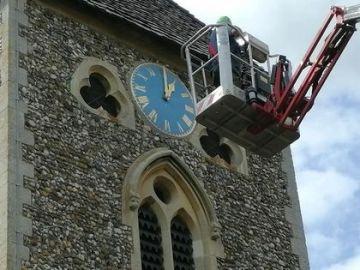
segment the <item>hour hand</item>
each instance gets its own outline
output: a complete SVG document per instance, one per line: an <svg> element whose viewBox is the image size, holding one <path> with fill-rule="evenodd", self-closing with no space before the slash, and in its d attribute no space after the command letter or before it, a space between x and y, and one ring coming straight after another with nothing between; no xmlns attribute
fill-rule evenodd
<svg viewBox="0 0 360 270"><path fill-rule="evenodd" d="M165 98L166 100L170 100L171 97L173 92L175 91L175 80L174 82L166 86L165 91Z"/></svg>

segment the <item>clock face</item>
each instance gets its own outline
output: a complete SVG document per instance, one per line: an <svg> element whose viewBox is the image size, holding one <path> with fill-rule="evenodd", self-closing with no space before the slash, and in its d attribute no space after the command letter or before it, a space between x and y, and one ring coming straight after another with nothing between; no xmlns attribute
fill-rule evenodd
<svg viewBox="0 0 360 270"><path fill-rule="evenodd" d="M137 67L134 71L131 77L131 88L133 96L138 106L148 121L160 131L168 135L179 137L183 137L190 134L193 130L195 126L195 105L191 94L181 80L173 73L163 66L151 63L145 63Z"/></svg>

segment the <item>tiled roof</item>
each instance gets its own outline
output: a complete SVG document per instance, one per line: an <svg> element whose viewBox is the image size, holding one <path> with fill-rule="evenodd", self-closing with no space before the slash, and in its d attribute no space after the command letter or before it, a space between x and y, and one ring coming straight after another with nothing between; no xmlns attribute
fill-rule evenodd
<svg viewBox="0 0 360 270"><path fill-rule="evenodd" d="M202 22L196 18L185 9L181 7L176 3L171 0L82 0L80 1L86 4L108 14L128 21L139 26L144 29L157 35L168 39L182 45L196 32L204 26Z"/></svg>

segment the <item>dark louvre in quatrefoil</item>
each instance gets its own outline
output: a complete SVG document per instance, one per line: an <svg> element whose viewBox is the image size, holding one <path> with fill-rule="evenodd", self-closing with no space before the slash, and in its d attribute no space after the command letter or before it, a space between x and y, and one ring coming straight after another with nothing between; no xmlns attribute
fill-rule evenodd
<svg viewBox="0 0 360 270"><path fill-rule="evenodd" d="M143 206L138 211L139 228L140 238L141 254L142 270L163 270L163 253L162 246L161 229L158 223L158 219L152 210L149 207Z"/></svg>
<svg viewBox="0 0 360 270"><path fill-rule="evenodd" d="M111 116L116 117L117 117L120 111L120 105L116 99L112 96L111 95L106 97L102 105L103 109L108 112Z"/></svg>
<svg viewBox="0 0 360 270"><path fill-rule="evenodd" d="M90 86L85 86L81 88L80 93L85 102L93 109L97 109L101 107L106 111L113 117L117 117L121 109L119 102L111 95L106 96L109 89L109 83L104 77L99 74L92 73L89 78Z"/></svg>
<svg viewBox="0 0 360 270"><path fill-rule="evenodd" d="M207 136L203 136L200 138L200 142L202 146L202 147L207 154L212 157L218 156L229 164L231 164L231 160L232 152L230 148L230 147L225 144L220 144L220 139L218 135L214 132L210 130L207 129Z"/></svg>
<svg viewBox="0 0 360 270"><path fill-rule="evenodd" d="M230 147L224 144L222 144L221 146L220 144L219 150L219 154L220 158L224 160L226 163L231 164L231 155L232 151L231 151Z"/></svg>
<svg viewBox="0 0 360 270"><path fill-rule="evenodd" d="M175 270L194 270L195 268L193 256L192 237L190 232L186 225L179 217L175 217L172 221L171 226L171 233L173 253L174 267Z"/></svg>

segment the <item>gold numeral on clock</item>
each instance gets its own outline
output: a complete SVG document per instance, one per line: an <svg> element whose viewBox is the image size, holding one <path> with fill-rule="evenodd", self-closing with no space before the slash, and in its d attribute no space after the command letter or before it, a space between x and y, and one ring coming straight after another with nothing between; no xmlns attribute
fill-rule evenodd
<svg viewBox="0 0 360 270"><path fill-rule="evenodd" d="M155 123L157 122L158 114L159 113L155 110L152 110L149 114L148 116L151 121Z"/></svg>
<svg viewBox="0 0 360 270"><path fill-rule="evenodd" d="M184 129L183 128L179 122L177 122L178 127L180 132L183 133L184 133Z"/></svg>
<svg viewBox="0 0 360 270"><path fill-rule="evenodd" d="M142 108L144 108L149 105L149 100L147 96L138 96L137 99Z"/></svg>
<svg viewBox="0 0 360 270"><path fill-rule="evenodd" d="M135 84L134 88L136 88L134 89L145 93L146 91L146 87L142 85Z"/></svg>
<svg viewBox="0 0 360 270"><path fill-rule="evenodd" d="M146 81L148 80L148 78L140 73L135 74L140 77Z"/></svg>
<svg viewBox="0 0 360 270"><path fill-rule="evenodd" d="M146 68L150 75L150 76L154 77L156 74L153 70L152 68Z"/></svg>
<svg viewBox="0 0 360 270"><path fill-rule="evenodd" d="M170 123L168 120L165 120L164 125L165 131L167 132L171 132Z"/></svg>
<svg viewBox="0 0 360 270"><path fill-rule="evenodd" d="M186 92L182 93L181 92L181 96L184 98L190 98L190 94Z"/></svg>
<svg viewBox="0 0 360 270"><path fill-rule="evenodd" d="M191 127L193 122L191 120L188 116L184 114L182 118L183 122L189 127Z"/></svg>
<svg viewBox="0 0 360 270"><path fill-rule="evenodd" d="M185 110L190 113L193 114L195 114L194 108L187 105L185 105Z"/></svg>

